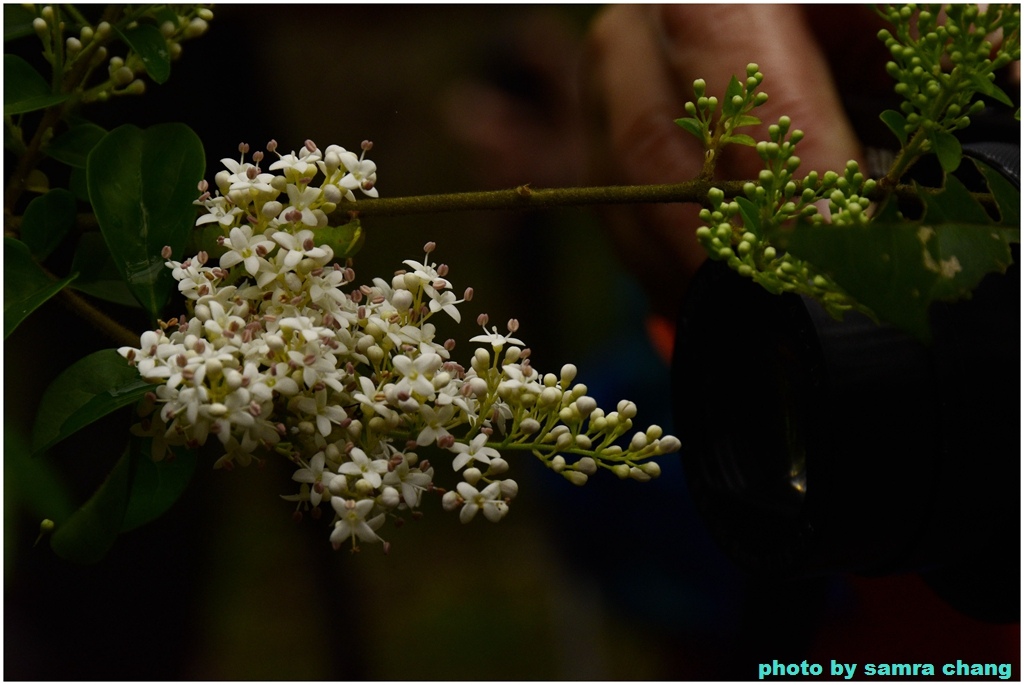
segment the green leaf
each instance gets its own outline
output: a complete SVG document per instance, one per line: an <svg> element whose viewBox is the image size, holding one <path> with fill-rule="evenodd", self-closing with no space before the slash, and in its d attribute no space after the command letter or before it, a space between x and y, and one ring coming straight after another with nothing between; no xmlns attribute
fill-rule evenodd
<svg viewBox="0 0 1024 685"><path fill-rule="evenodd" d="M27 36L34 34L33 21L36 17L35 13L19 4L11 3L5 3L3 7L4 17L4 42Z"/></svg>
<svg viewBox="0 0 1024 685"><path fill-rule="evenodd" d="M163 84L169 78L171 69L170 56L167 46L167 41L158 28L150 24L140 24L133 28L118 32L126 44L141 58L148 75L158 84Z"/></svg>
<svg viewBox="0 0 1024 685"><path fill-rule="evenodd" d="M1001 224L1011 227L1020 227L1020 207L1021 201L1019 189L1002 174L976 159L971 160L983 175L987 183L999 210Z"/></svg>
<svg viewBox="0 0 1024 685"><path fill-rule="evenodd" d="M57 526L51 538L51 547L56 554L66 560L84 564L95 563L101 560L113 545L121 528L129 498L129 488L131 481L131 458L127 449L106 479L83 506L72 514L66 522Z"/></svg>
<svg viewBox="0 0 1024 685"><path fill-rule="evenodd" d="M34 458L27 441L19 428L11 419L5 419L3 440L4 448L3 456L5 509L12 504L22 505L33 517L48 518L58 523L68 518L74 509L69 494L50 463L44 459Z"/></svg>
<svg viewBox="0 0 1024 685"><path fill-rule="evenodd" d="M21 233L24 243L28 246L33 257L41 262L56 248L75 224L77 205L74 195L66 189L56 188L32 200L26 208L23 218Z"/></svg>
<svg viewBox="0 0 1024 685"><path fill-rule="evenodd" d="M730 117L735 115L739 112L742 105L737 106L733 102L734 96L743 96L743 86L734 74L731 79L726 90L722 105L722 112L725 117Z"/></svg>
<svg viewBox="0 0 1024 685"><path fill-rule="evenodd" d="M684 118L676 119L675 123L682 128L696 137L700 140L702 144L705 142L707 132L703 124L698 119L690 117L686 117Z"/></svg>
<svg viewBox="0 0 1024 685"><path fill-rule="evenodd" d="M907 141L907 134L905 127L907 122L904 116L899 112L895 110L886 110L880 114L880 118L885 125L890 129L901 143L905 145Z"/></svg>
<svg viewBox="0 0 1024 685"><path fill-rule="evenodd" d="M915 183L916 189L923 202L925 210L924 219L927 223L954 222L985 224L993 223L991 219L982 205L972 197L970 193L960 180L954 176L948 176L943 191L936 193L927 191Z"/></svg>
<svg viewBox="0 0 1024 685"><path fill-rule="evenodd" d="M70 287L94 297L129 307L141 307L120 275L102 235L97 232L89 232L80 236L72 264L72 270L78 272L79 276Z"/></svg>
<svg viewBox="0 0 1024 685"><path fill-rule="evenodd" d="M85 203L89 203L87 180L87 170L84 168L72 167L68 186L77 199Z"/></svg>
<svg viewBox="0 0 1024 685"><path fill-rule="evenodd" d="M8 116L43 109L62 102L71 96L67 93L53 93L48 83L31 65L22 58L9 54L4 54L4 115Z"/></svg>
<svg viewBox="0 0 1024 685"><path fill-rule="evenodd" d="M732 126L733 130L740 127L758 125L761 123L761 119L755 116L749 115L742 115L734 118Z"/></svg>
<svg viewBox="0 0 1024 685"><path fill-rule="evenodd" d="M865 227L846 227L797 225L785 239L786 249L832 277L839 286L858 302L874 311L881 319L903 329L924 341L930 340L928 309L933 300L965 299L987 273L1004 271L1011 261L1010 243L1020 231L995 226L990 223L947 222L934 223L927 222L872 223Z"/></svg>
<svg viewBox="0 0 1024 685"><path fill-rule="evenodd" d="M738 196L733 199L739 206L745 229L760 239L762 236L762 229L759 211L757 206L746 197Z"/></svg>
<svg viewBox="0 0 1024 685"><path fill-rule="evenodd" d="M192 477L197 459L195 451L177 450L172 457L155 464L148 453L149 441L134 438L107 478L84 505L72 514L65 523L58 525L51 539L51 547L58 556L70 561L87 564L99 562L114 544L119 533L132 530L153 520L165 512L177 501Z"/></svg>
<svg viewBox="0 0 1024 685"><path fill-rule="evenodd" d="M756 146L756 141L751 136L744 134L730 134L732 135L722 136L721 141L724 143L738 144L748 146Z"/></svg>
<svg viewBox="0 0 1024 685"><path fill-rule="evenodd" d="M90 153L87 166L89 195L102 232L119 271L137 299L155 318L175 287L161 253L164 246L170 246L172 253L179 257L195 221L194 201L197 185L203 174L205 165L202 143L192 130L182 124L172 123L159 125L143 130L131 125L124 125L110 132Z"/></svg>
<svg viewBox="0 0 1024 685"><path fill-rule="evenodd" d="M980 93L985 96L990 97L1007 106L1012 107L1014 103L1008 95L998 86L992 81L987 78L985 74L974 71L967 70L967 76L976 92Z"/></svg>
<svg viewBox="0 0 1024 685"><path fill-rule="evenodd" d="M4 237L4 338L6 339L28 315L60 291L78 276L74 273L59 281L52 280L33 259L27 245L13 238Z"/></svg>
<svg viewBox="0 0 1024 685"><path fill-rule="evenodd" d="M365 234L358 219L353 219L347 223L339 226L330 226L316 230L317 244L327 244L334 250L334 260L342 261L355 255L363 245L365 238Z"/></svg>
<svg viewBox="0 0 1024 685"><path fill-rule="evenodd" d="M928 137L932 144L932 148L939 160L941 167L946 173L950 173L956 170L963 156L961 144L957 138L952 134L943 130L937 129L929 132Z"/></svg>
<svg viewBox="0 0 1024 685"><path fill-rule="evenodd" d="M132 437L129 447L136 467L131 482L129 499L120 531L127 532L156 519L171 507L180 497L189 483L195 470L197 459L197 451L181 449L173 451L173 457L167 457L158 462L153 460L151 453L152 440Z"/></svg>
<svg viewBox="0 0 1024 685"><path fill-rule="evenodd" d="M87 123L83 123L74 126L64 133L53 140L45 149L47 155L63 163L76 168L86 168L88 155L94 146L106 135L106 131L98 125Z"/></svg>
<svg viewBox="0 0 1024 685"><path fill-rule="evenodd" d="M138 371L112 348L93 353L81 359L68 368L52 382L43 395L32 436L32 446L35 453L44 450L119 408L135 403L155 387L139 377Z"/></svg>

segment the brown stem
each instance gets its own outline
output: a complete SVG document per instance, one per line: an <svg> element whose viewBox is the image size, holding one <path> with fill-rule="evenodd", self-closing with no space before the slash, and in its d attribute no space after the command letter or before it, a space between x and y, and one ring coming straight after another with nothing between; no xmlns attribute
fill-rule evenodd
<svg viewBox="0 0 1024 685"><path fill-rule="evenodd" d="M59 294L65 303L72 311L86 320L102 333L118 344L127 346L136 347L140 344L140 336L118 323L77 294L68 288L64 288Z"/></svg>

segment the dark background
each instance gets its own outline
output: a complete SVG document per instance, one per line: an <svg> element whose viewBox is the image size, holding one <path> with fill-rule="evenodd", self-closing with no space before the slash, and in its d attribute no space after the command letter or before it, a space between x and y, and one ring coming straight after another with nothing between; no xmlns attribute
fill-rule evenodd
<svg viewBox="0 0 1024 685"><path fill-rule="evenodd" d="M238 679L754 679L759 660L881 662L1011 661L1019 679L1019 625L994 626L962 616L941 602L915 575L874 578L846 576L782 584L747 579L716 549L690 503L677 459L663 459L664 477L650 484L619 482L603 473L581 490L530 462L513 465L522 490L509 515L498 527L481 520L464 527L429 500L422 521L380 531L393 545L389 557L367 544L360 555L331 551L324 523L291 523L291 507L277 497L292 491L287 464L222 472L200 467L189 491L162 520L121 537L106 561L91 567L70 566L34 541L39 518L16 506L15 481L5 485L4 679ZM363 138L373 139L382 197L509 187L575 185L585 181L584 150L578 119L579 48L593 7L233 6L217 8L208 35L186 44L169 82L136 99L95 107L93 117L108 126L183 121L194 128L207 146L208 180L242 140L258 149L275 137L283 150L298 149L306 138L355 150ZM618 265L593 210L561 210L538 213L461 213L367 220L367 242L355 265L359 283L390 274L432 239L457 291L471 284L477 291L460 327L440 332L463 340L475 334L471 320L483 310L497 323L514 316L541 372L572 362L603 407L627 396L640 406L639 422L669 426L672 393L666 365L649 341L644 295ZM110 343L91 336L53 302L6 342L5 425L30 426L40 393L67 362ZM82 498L101 478L117 426L99 425L47 456Z"/></svg>

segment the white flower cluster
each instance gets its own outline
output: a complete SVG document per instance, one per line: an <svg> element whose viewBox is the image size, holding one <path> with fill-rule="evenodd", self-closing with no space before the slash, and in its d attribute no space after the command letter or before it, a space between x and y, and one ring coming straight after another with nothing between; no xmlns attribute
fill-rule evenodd
<svg viewBox="0 0 1024 685"><path fill-rule="evenodd" d="M484 329L468 369L451 360L454 341L437 342L431 318L442 313L460 321L458 305L473 298L470 288L459 299L447 278L447 266L429 262L434 243L426 243L424 261L407 260L391 279L355 287L352 266L334 263L334 250L316 239L331 212L357 188L375 196L376 169L373 163L333 145L323 154L309 140L299 155L282 155L269 169L283 169L283 176L265 173L254 163L229 160L216 180L221 194L198 200L208 211L196 224L219 223L223 233L218 263L205 252L183 262L168 261L190 315L143 334L139 347L119 350L155 388L144 400L136 433L152 438L154 460L163 459L171 446L199 447L215 436L223 451L214 468L231 468L276 452L295 462L298 493L284 497L297 503L296 517L333 512L332 544L382 541L377 532L387 517L418 509L424 492L442 493L442 505L468 523L480 511L490 522L502 519L518 490L502 452L529 451L576 485L602 467L621 477L648 480L660 470L649 458L678 450L680 441L655 426L634 434L626 446L613 444L631 429L636 406L623 400L614 412L602 412L582 384L572 384L577 369L567 364L557 376L533 370L511 319L507 336L486 328L486 314L477 319ZM447 492L434 484L435 468L417 453L427 450L462 480ZM318 171L326 177L319 189L311 184Z"/></svg>

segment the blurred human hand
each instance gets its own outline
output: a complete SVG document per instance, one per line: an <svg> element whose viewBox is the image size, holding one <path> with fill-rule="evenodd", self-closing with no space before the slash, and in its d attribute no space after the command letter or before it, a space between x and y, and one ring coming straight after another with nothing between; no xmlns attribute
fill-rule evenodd
<svg viewBox="0 0 1024 685"><path fill-rule="evenodd" d="M800 173L843 168L847 160L860 158L860 144L846 115L829 66L828 54L848 50L846 58L877 50L870 9L846 7L823 18L820 10L798 6L726 5L611 6L596 18L590 33L586 60L590 106L603 114L592 134L592 184L650 184L679 182L696 178L704 161L700 143L673 122L684 113L684 102L693 98L692 83L697 77L706 80L709 94L721 98L732 75L743 76L747 63L756 62L765 76L763 87L770 99L754 112L764 122L754 138L766 139L766 127L785 114L806 134L799 147ZM697 207L680 204L661 204L610 208L606 216L620 255L648 292L654 312L675 319L685 287L706 256L696 239ZM753 149L730 146L719 161L715 176L724 179L756 178L763 165ZM816 36L823 29L834 32L821 44ZM836 34L836 26L850 29Z"/></svg>

